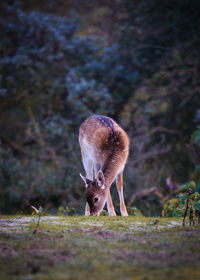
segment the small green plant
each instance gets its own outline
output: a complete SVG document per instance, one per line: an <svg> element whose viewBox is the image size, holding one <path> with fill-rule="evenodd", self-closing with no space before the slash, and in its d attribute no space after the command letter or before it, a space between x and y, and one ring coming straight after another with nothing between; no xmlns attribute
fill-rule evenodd
<svg viewBox="0 0 200 280"><path fill-rule="evenodd" d="M134 207L127 207L128 214L131 216L143 216L143 215L139 209L137 207L133 206Z"/></svg>
<svg viewBox="0 0 200 280"><path fill-rule="evenodd" d="M102 210L101 214L99 215L102 216L108 216L108 212L106 210Z"/></svg>
<svg viewBox="0 0 200 280"><path fill-rule="evenodd" d="M200 193L198 192L193 193L194 190L196 186L196 182L192 181L185 184L181 185L180 190L176 193L175 197L168 200L164 205L163 211L162 212L162 216L167 217L183 217L183 227L185 224L185 220L188 214L189 220L189 224L194 226L195 222L200 223Z"/></svg>
<svg viewBox="0 0 200 280"><path fill-rule="evenodd" d="M150 226L152 226L156 227L156 230L158 230L159 219L158 221L158 219L154 219L150 224Z"/></svg>
<svg viewBox="0 0 200 280"><path fill-rule="evenodd" d="M64 215L73 216L75 213L75 208L68 206L65 207L61 206L58 208L58 215L62 215L60 216Z"/></svg>
<svg viewBox="0 0 200 280"><path fill-rule="evenodd" d="M65 213L70 216L73 216L75 213L75 208L68 206L65 207L66 212Z"/></svg>
<svg viewBox="0 0 200 280"><path fill-rule="evenodd" d="M64 207L63 206L59 206L58 211L58 215L65 215L66 213L66 211Z"/></svg>

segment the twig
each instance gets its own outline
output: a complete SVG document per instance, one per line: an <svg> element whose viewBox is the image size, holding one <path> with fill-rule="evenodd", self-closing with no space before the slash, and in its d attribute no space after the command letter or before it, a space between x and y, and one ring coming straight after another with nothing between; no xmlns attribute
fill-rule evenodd
<svg viewBox="0 0 200 280"><path fill-rule="evenodd" d="M40 205L39 209L38 209L35 207L31 205L31 208L34 209L34 210L38 216L38 219L36 229L35 228L34 233L36 233L37 229L39 229L40 220L43 209Z"/></svg>
<svg viewBox="0 0 200 280"><path fill-rule="evenodd" d="M38 217L37 228L39 228L40 220L41 216L41 212L39 210Z"/></svg>
<svg viewBox="0 0 200 280"><path fill-rule="evenodd" d="M186 204L186 208L184 214L183 221L182 225L185 226L185 221L187 214L187 213L189 206L189 201L191 193L192 193L191 190L188 190Z"/></svg>

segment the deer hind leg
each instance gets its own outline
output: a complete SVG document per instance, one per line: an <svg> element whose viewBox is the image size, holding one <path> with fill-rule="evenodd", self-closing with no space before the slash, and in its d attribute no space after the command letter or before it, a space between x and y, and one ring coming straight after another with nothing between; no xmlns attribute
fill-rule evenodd
<svg viewBox="0 0 200 280"><path fill-rule="evenodd" d="M115 210L113 205L112 198L110 192L110 191L109 189L107 200L107 209L110 216L116 216Z"/></svg>
<svg viewBox="0 0 200 280"><path fill-rule="evenodd" d="M116 179L116 183L119 196L120 202L120 211L122 216L128 216L128 215L125 204L124 200L123 191L123 172L122 172L118 174Z"/></svg>

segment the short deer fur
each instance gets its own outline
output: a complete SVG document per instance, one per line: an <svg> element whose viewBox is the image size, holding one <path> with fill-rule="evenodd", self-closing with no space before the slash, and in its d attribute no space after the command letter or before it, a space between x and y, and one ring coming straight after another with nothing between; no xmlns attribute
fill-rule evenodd
<svg viewBox="0 0 200 280"><path fill-rule="evenodd" d="M116 215L110 192L110 187L115 179L120 200L120 210L122 216L128 216L123 195L123 171L128 157L129 149L129 139L125 131L112 119L108 117L99 115L92 115L82 123L79 132L79 139L81 150L83 164L86 172L86 177L80 174L86 186L85 197L86 195L86 202L85 215L92 215L99 216L104 207L106 202L109 215L114 216Z"/></svg>

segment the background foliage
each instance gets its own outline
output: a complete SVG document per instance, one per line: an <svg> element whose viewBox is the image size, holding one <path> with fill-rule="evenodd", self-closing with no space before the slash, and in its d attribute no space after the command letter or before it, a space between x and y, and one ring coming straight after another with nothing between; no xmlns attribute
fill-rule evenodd
<svg viewBox="0 0 200 280"><path fill-rule="evenodd" d="M52 0L48 1L14 0L1 2L0 29L1 36L0 45L0 210L4 213L29 210L30 204L41 205L53 211L60 206L75 207L77 212L83 213L84 203L84 188L78 174L83 171L78 142L78 129L82 121L88 116L94 113L109 115L119 122L127 131L131 140L130 155L125 174L125 197L128 203L134 194L144 189L155 187L164 195L169 192L165 178L170 177L174 186L193 179L199 189L200 171L200 90L199 75L200 67L199 52L200 36L199 1L179 0L170 1L162 0L141 1L116 0L108 1ZM115 201L117 196L114 192Z"/></svg>

